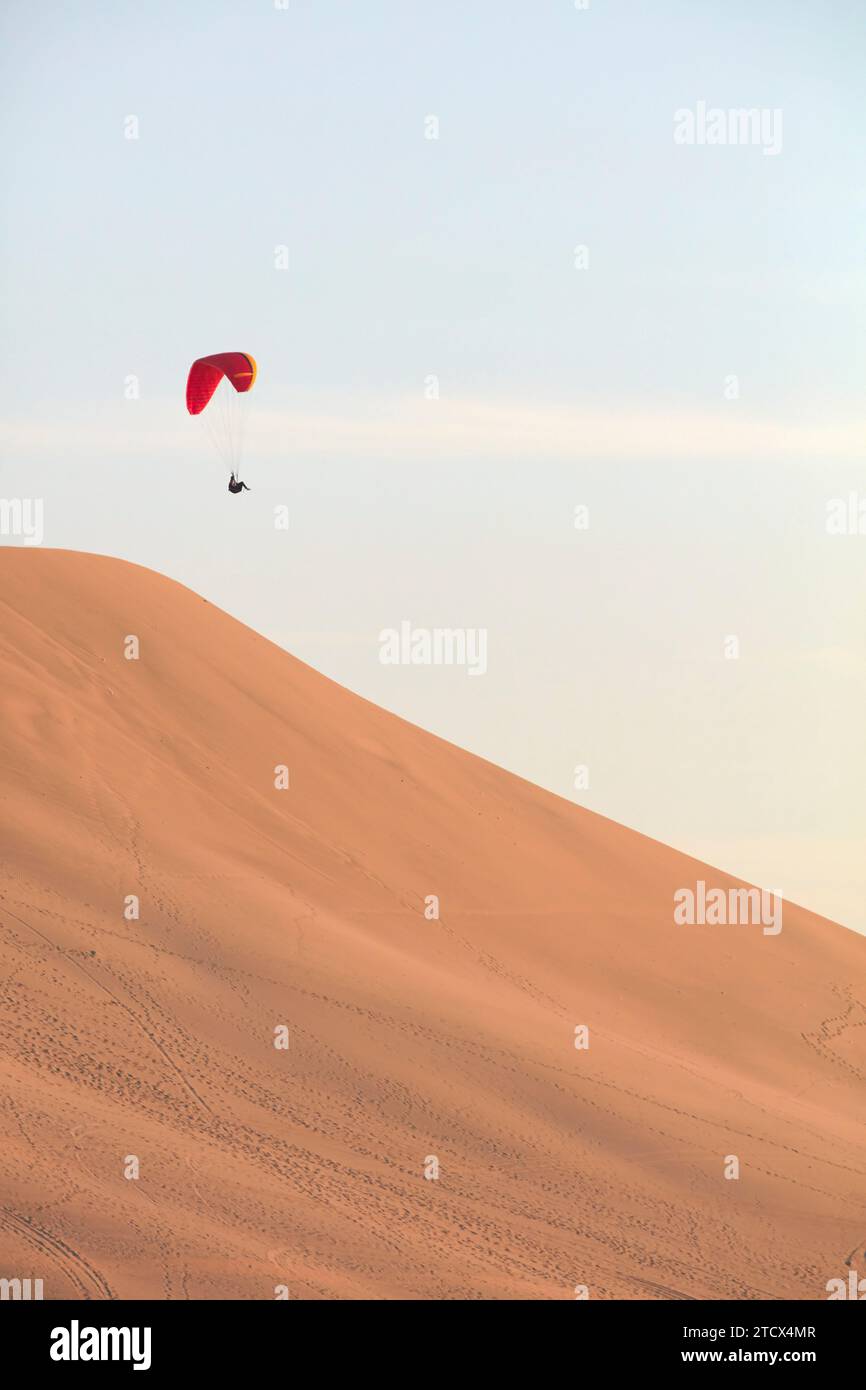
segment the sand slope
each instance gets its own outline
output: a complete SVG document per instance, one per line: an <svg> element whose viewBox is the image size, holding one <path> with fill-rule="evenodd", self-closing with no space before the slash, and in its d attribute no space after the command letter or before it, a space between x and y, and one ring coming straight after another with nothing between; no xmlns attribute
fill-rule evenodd
<svg viewBox="0 0 866 1390"><path fill-rule="evenodd" d="M593 1298L824 1297L826 1281L866 1263L866 1137L863 1126L866 1061L866 940L791 905L777 938L754 926L674 926L671 900L676 887L734 882L655 842L569 804L383 712L327 680L179 585L131 564L77 553L0 549L0 830L0 1082L0 1275L44 1277L46 1297L271 1298L281 1282L295 1298L569 1298L585 1283ZM574 1049L575 1024L590 1026L590 1050ZM140 661L123 659L126 635L140 638ZM275 765L289 766L290 790L274 789ZM440 920L425 920L424 898L439 895ZM722 1177L727 1154L741 1161L739 1181ZM123 917L128 894L140 897L140 920ZM289 1026L289 1050L272 1045L277 1025ZM424 1180L427 1156L439 1159L439 1179ZM123 1163L134 1154L141 1177L127 1180Z"/></svg>

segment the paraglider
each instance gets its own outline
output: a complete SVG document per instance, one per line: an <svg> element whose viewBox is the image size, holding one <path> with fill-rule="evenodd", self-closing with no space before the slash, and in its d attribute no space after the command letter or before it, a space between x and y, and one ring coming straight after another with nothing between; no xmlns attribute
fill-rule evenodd
<svg viewBox="0 0 866 1390"><path fill-rule="evenodd" d="M256 380L257 366L251 355L240 352L216 353L197 359L190 368L186 390L186 403L189 414L200 417L217 452L231 470L228 490L234 495L250 488L238 477L242 453L247 397Z"/></svg>

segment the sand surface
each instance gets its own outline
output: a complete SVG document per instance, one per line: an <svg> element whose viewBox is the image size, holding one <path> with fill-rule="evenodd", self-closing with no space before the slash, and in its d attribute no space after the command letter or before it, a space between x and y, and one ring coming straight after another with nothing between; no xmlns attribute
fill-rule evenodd
<svg viewBox="0 0 866 1390"><path fill-rule="evenodd" d="M736 886L726 875L533 786L378 709L315 672L180 585L122 561L67 552L0 549L0 836L0 1276L43 1277L46 1298L271 1298L280 1284L295 1298L571 1298L580 1284L595 1298L826 1298L826 1282L866 1263L866 939L787 903L779 936L754 925L675 925L672 894L685 885ZM739 1157L740 1178L725 1180L726 1155ZM589 1027L589 1049L575 1049L575 1026ZM140 639L140 659L124 659L127 636ZM289 767L289 789L273 785L278 764ZM428 896L439 896L439 920L424 916ZM139 917L124 915L130 894L140 899ZM279 1026L288 1028L288 1049L273 1046Z"/></svg>

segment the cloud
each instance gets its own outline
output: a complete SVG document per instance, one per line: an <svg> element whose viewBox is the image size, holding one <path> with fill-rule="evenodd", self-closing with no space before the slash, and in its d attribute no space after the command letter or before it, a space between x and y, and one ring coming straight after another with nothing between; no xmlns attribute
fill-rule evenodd
<svg viewBox="0 0 866 1390"><path fill-rule="evenodd" d="M861 422L764 419L747 415L737 402L713 411L648 409L645 405L587 407L571 403L460 396L428 400L419 395L362 394L338 391L293 393L285 405L252 404L247 432L247 455L267 459L296 455L383 460L439 459L534 460L782 460L793 457L823 461L863 459L863 435ZM76 456L88 459L134 457L188 457L191 449L205 451L200 422L190 419L176 400L118 402L93 413L69 410L48 420L21 418L6 423L0 442L5 457L11 460Z"/></svg>

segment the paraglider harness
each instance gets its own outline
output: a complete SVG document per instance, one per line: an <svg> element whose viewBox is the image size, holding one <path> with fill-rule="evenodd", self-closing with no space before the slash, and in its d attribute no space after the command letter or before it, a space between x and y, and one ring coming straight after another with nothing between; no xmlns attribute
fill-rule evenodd
<svg viewBox="0 0 866 1390"><path fill-rule="evenodd" d="M244 490L250 490L247 485L238 478L236 476L234 471L232 471L230 480L228 486L228 490L234 494L242 492Z"/></svg>

